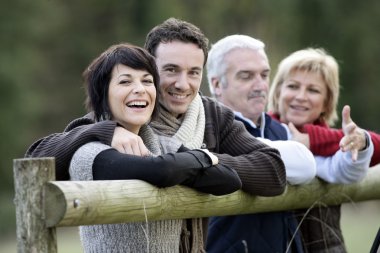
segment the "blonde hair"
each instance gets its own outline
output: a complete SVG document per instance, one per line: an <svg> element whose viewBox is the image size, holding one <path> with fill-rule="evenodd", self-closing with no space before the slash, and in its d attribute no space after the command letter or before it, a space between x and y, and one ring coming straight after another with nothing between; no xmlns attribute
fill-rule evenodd
<svg viewBox="0 0 380 253"><path fill-rule="evenodd" d="M324 49L307 48L307 49L297 51L291 54L280 62L278 69L274 77L269 93L269 97L268 110L279 115L279 106L278 101L280 94L281 86L291 73L298 70L320 74L326 85L327 91L327 95L324 102L325 106L325 111L320 116L319 120L326 123L331 126L338 120L337 110L336 109L339 97L339 90L340 86L339 81L339 68L337 62L334 57L328 55Z"/></svg>

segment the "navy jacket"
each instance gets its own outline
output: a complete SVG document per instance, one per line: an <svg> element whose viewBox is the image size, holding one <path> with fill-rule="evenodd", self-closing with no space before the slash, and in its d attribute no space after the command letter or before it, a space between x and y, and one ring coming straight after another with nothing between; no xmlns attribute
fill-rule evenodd
<svg viewBox="0 0 380 253"><path fill-rule="evenodd" d="M275 252L282 253L286 252L288 243L291 239L294 232L297 226L297 222L292 212L285 211L281 212L275 212L252 214L232 216L212 217L209 222L207 245L206 249L208 253L244 253L248 252L253 253L270 253ZM287 134L286 130L281 124L276 121L271 119L269 115L265 114L264 138L272 140L287 140ZM295 253L303 252L300 237L299 235L293 240L290 252ZM249 132L256 137L261 137L260 128L255 128L237 116L236 119L243 122Z"/></svg>

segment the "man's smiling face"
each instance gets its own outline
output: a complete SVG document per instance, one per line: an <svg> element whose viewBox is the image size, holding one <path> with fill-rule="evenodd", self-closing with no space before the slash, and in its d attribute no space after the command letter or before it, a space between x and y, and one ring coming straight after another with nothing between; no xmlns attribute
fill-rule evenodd
<svg viewBox="0 0 380 253"><path fill-rule="evenodd" d="M201 85L204 59L204 53L196 44L177 41L170 41L172 42L160 43L156 50L156 61L160 76L160 88L161 96L160 101L168 111L172 113L176 118L186 112L190 104L197 94Z"/></svg>

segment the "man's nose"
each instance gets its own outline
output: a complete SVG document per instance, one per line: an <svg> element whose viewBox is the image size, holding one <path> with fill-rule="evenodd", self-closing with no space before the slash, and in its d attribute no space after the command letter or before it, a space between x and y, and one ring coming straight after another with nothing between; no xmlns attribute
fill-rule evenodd
<svg viewBox="0 0 380 253"><path fill-rule="evenodd" d="M188 77L186 72L181 72L178 76L177 81L176 79L175 87L178 89L183 90L187 90L189 87Z"/></svg>

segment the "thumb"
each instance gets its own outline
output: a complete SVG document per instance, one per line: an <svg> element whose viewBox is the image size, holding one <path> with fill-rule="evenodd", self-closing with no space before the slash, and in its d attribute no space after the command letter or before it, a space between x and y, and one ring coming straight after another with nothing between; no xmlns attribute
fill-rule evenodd
<svg viewBox="0 0 380 253"><path fill-rule="evenodd" d="M289 122L288 125L290 131L292 135L295 135L300 133L293 123L291 122Z"/></svg>
<svg viewBox="0 0 380 253"><path fill-rule="evenodd" d="M346 105L343 107L342 114L342 129L346 129L345 128L348 124L352 122L352 120L350 114L350 106Z"/></svg>

